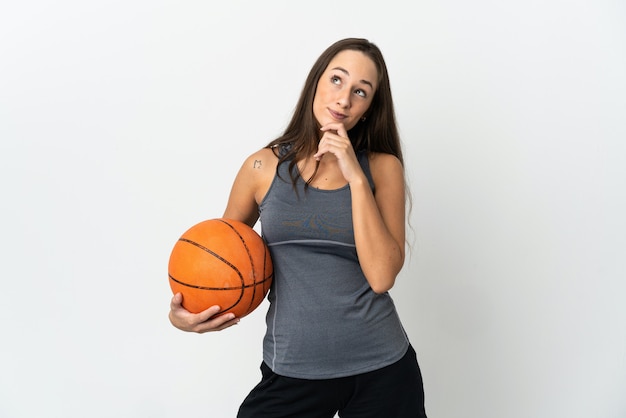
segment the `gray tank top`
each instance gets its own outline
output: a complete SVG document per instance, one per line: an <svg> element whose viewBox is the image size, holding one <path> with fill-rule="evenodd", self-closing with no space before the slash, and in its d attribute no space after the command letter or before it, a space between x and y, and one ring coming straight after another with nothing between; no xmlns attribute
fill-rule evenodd
<svg viewBox="0 0 626 418"><path fill-rule="evenodd" d="M334 190L323 190L310 187L305 191L302 179L297 184L298 194L294 191L288 171L288 161L278 166L278 172L260 206L260 219L263 236L269 247L274 267L274 278L268 297L270 305L266 318L267 328L263 343L263 360L277 374L289 377L308 379L323 379L349 376L382 368L399 360L407 351L409 343L390 295L373 293L359 265L353 233L350 190L348 185ZM366 153L361 151L357 157L372 186L372 180Z"/></svg>

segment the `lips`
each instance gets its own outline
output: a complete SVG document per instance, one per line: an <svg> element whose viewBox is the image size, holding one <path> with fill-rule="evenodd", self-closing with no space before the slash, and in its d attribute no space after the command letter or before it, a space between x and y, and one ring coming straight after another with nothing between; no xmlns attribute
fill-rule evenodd
<svg viewBox="0 0 626 418"><path fill-rule="evenodd" d="M332 117L337 120L342 120L346 118L347 116L341 113L333 111L332 109L328 109L329 112Z"/></svg>

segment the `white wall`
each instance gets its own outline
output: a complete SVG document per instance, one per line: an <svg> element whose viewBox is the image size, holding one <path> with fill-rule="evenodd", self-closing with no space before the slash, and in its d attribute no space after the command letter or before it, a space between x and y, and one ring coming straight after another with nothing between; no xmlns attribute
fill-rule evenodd
<svg viewBox="0 0 626 418"><path fill-rule="evenodd" d="M393 293L421 362L430 418L623 418L626 414L626 222L626 121L626 5L607 0L548 1L346 1L342 2L76 1L3 2L0 6L0 140L2 299L0 306L0 416L4 418L60 417L100 418L233 417L241 400L258 379L264 306L229 331L201 336L183 333L170 326L167 317L170 293L165 270L170 251L179 234L196 222L221 215L232 179L244 158L280 133L290 116L306 74L317 55L333 41L349 36L364 36L380 45L389 66L414 200L411 222L415 230L413 251Z"/></svg>

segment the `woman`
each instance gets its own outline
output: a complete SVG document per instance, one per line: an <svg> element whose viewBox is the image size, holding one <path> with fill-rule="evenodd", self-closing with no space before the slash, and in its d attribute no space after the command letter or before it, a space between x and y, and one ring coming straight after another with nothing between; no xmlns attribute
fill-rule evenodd
<svg viewBox="0 0 626 418"><path fill-rule="evenodd" d="M260 219L264 238L269 246L274 266L274 280L268 297L267 330L263 343L262 379L240 406L238 417L333 417L337 411L341 417L425 417L422 380L415 353L408 340L388 291L403 266L405 251L405 189L403 161L386 64L378 47L366 40L349 38L337 42L324 51L310 71L292 118L283 135L246 159L235 179L223 217L242 221L252 226ZM182 296L178 294L172 298L170 320L179 329L200 333L225 329L240 320L232 315L213 317L220 309L216 306L198 314L189 313L182 306Z"/></svg>

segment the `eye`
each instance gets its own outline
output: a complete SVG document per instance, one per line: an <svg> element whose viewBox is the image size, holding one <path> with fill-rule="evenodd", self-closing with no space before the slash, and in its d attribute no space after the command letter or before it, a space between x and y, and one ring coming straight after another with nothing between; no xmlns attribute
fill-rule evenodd
<svg viewBox="0 0 626 418"><path fill-rule="evenodd" d="M355 92L358 95L364 98L367 97L367 92L365 90L361 89L356 89Z"/></svg>
<svg viewBox="0 0 626 418"><path fill-rule="evenodd" d="M341 78L338 76L334 75L332 76L331 77L331 83L336 84L334 85L339 85L341 82Z"/></svg>

